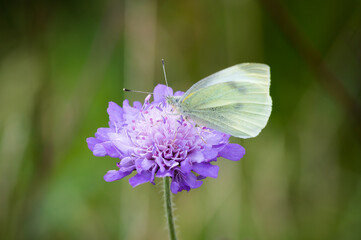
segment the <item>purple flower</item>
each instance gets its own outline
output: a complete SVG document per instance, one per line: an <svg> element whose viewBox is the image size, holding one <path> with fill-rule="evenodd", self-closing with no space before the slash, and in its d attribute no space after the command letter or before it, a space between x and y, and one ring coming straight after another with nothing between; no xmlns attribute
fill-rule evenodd
<svg viewBox="0 0 361 240"><path fill-rule="evenodd" d="M182 116L174 113L172 107L167 104L164 96L173 94L173 90L163 85L157 85L154 90L154 101L149 103L150 95L147 96L143 105L135 101L132 108L126 99L121 107L111 101L107 110L109 115L109 128L99 128L94 137L87 139L88 146L95 156L108 156L121 159L117 164L118 170L109 170L103 178L109 182L121 179L135 171L135 175L129 179L130 185L134 187L140 184L148 182L154 183L155 177L162 178L168 176L172 178L171 191L175 194L183 190L189 190L201 186L203 182L201 180L207 177L217 178L219 167L211 164L221 157L236 161L240 160L245 153L245 149L237 144L230 144L228 141L231 136L205 127L196 127L193 122L184 120ZM180 96L184 92L176 92L174 96Z"/></svg>

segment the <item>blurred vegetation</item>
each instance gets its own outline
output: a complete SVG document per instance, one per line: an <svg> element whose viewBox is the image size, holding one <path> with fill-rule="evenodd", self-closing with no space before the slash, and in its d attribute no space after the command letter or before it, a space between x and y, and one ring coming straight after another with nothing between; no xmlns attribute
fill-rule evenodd
<svg viewBox="0 0 361 240"><path fill-rule="evenodd" d="M270 65L272 76L271 93L274 103L273 111L268 125L257 138L248 140L231 139L245 146L247 153L240 163L219 159L220 171L218 179L207 179L201 188L175 195L177 221L180 239L243 239L247 240L318 239L361 239L361 136L360 132L361 64L361 2L357 0L302 1L270 0L181 1L147 0L69 1L19 0L0 2L0 239L167 239L167 235L160 191L162 187L145 184L134 189L124 180L111 183L102 180L107 170L116 169L116 159L94 157L87 147L85 139L95 134L97 127L106 127L108 122L106 110L109 100L121 104L125 98L142 101L145 96L136 94L123 94L122 87L150 92L157 83L163 83L160 58L165 58L170 85L177 90L186 90L195 82L216 71L241 62L262 62Z"/></svg>

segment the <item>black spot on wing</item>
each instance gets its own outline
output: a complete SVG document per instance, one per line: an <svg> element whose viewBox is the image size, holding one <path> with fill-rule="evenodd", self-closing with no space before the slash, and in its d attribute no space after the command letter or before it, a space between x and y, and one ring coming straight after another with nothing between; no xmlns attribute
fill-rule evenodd
<svg viewBox="0 0 361 240"><path fill-rule="evenodd" d="M241 94L247 93L246 92L246 87L242 87L236 86L238 85L234 82L226 82L227 86L228 86L232 89L236 90L237 91Z"/></svg>
<svg viewBox="0 0 361 240"><path fill-rule="evenodd" d="M204 111L210 111L216 113L217 115L222 113L223 112L227 112L231 111L238 110L242 109L244 106L244 104L238 103L231 103L233 104L222 105L224 106L210 107L203 110Z"/></svg>
<svg viewBox="0 0 361 240"><path fill-rule="evenodd" d="M233 105L236 110L241 110L244 106L244 104L238 103L237 103Z"/></svg>

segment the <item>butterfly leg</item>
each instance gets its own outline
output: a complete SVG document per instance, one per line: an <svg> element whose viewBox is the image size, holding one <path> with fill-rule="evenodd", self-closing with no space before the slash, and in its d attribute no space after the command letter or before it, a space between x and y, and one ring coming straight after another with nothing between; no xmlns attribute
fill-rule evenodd
<svg viewBox="0 0 361 240"><path fill-rule="evenodd" d="M178 127L174 136L173 140L172 141L172 145L175 141L178 133L179 127Z"/></svg>
<svg viewBox="0 0 361 240"><path fill-rule="evenodd" d="M205 144L207 144L207 143L201 135L200 132L199 132L197 127L195 126L198 124L194 123L193 125L193 123L189 121L188 117L184 117L185 122L186 121L196 129L198 135Z"/></svg>

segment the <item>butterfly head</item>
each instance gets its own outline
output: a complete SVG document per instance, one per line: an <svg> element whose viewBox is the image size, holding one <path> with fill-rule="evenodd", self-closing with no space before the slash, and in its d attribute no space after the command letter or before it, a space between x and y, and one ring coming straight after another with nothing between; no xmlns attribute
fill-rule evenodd
<svg viewBox="0 0 361 240"><path fill-rule="evenodd" d="M176 109L180 108L178 107L179 105L180 97L172 96L166 96L166 102L167 104L172 106Z"/></svg>

